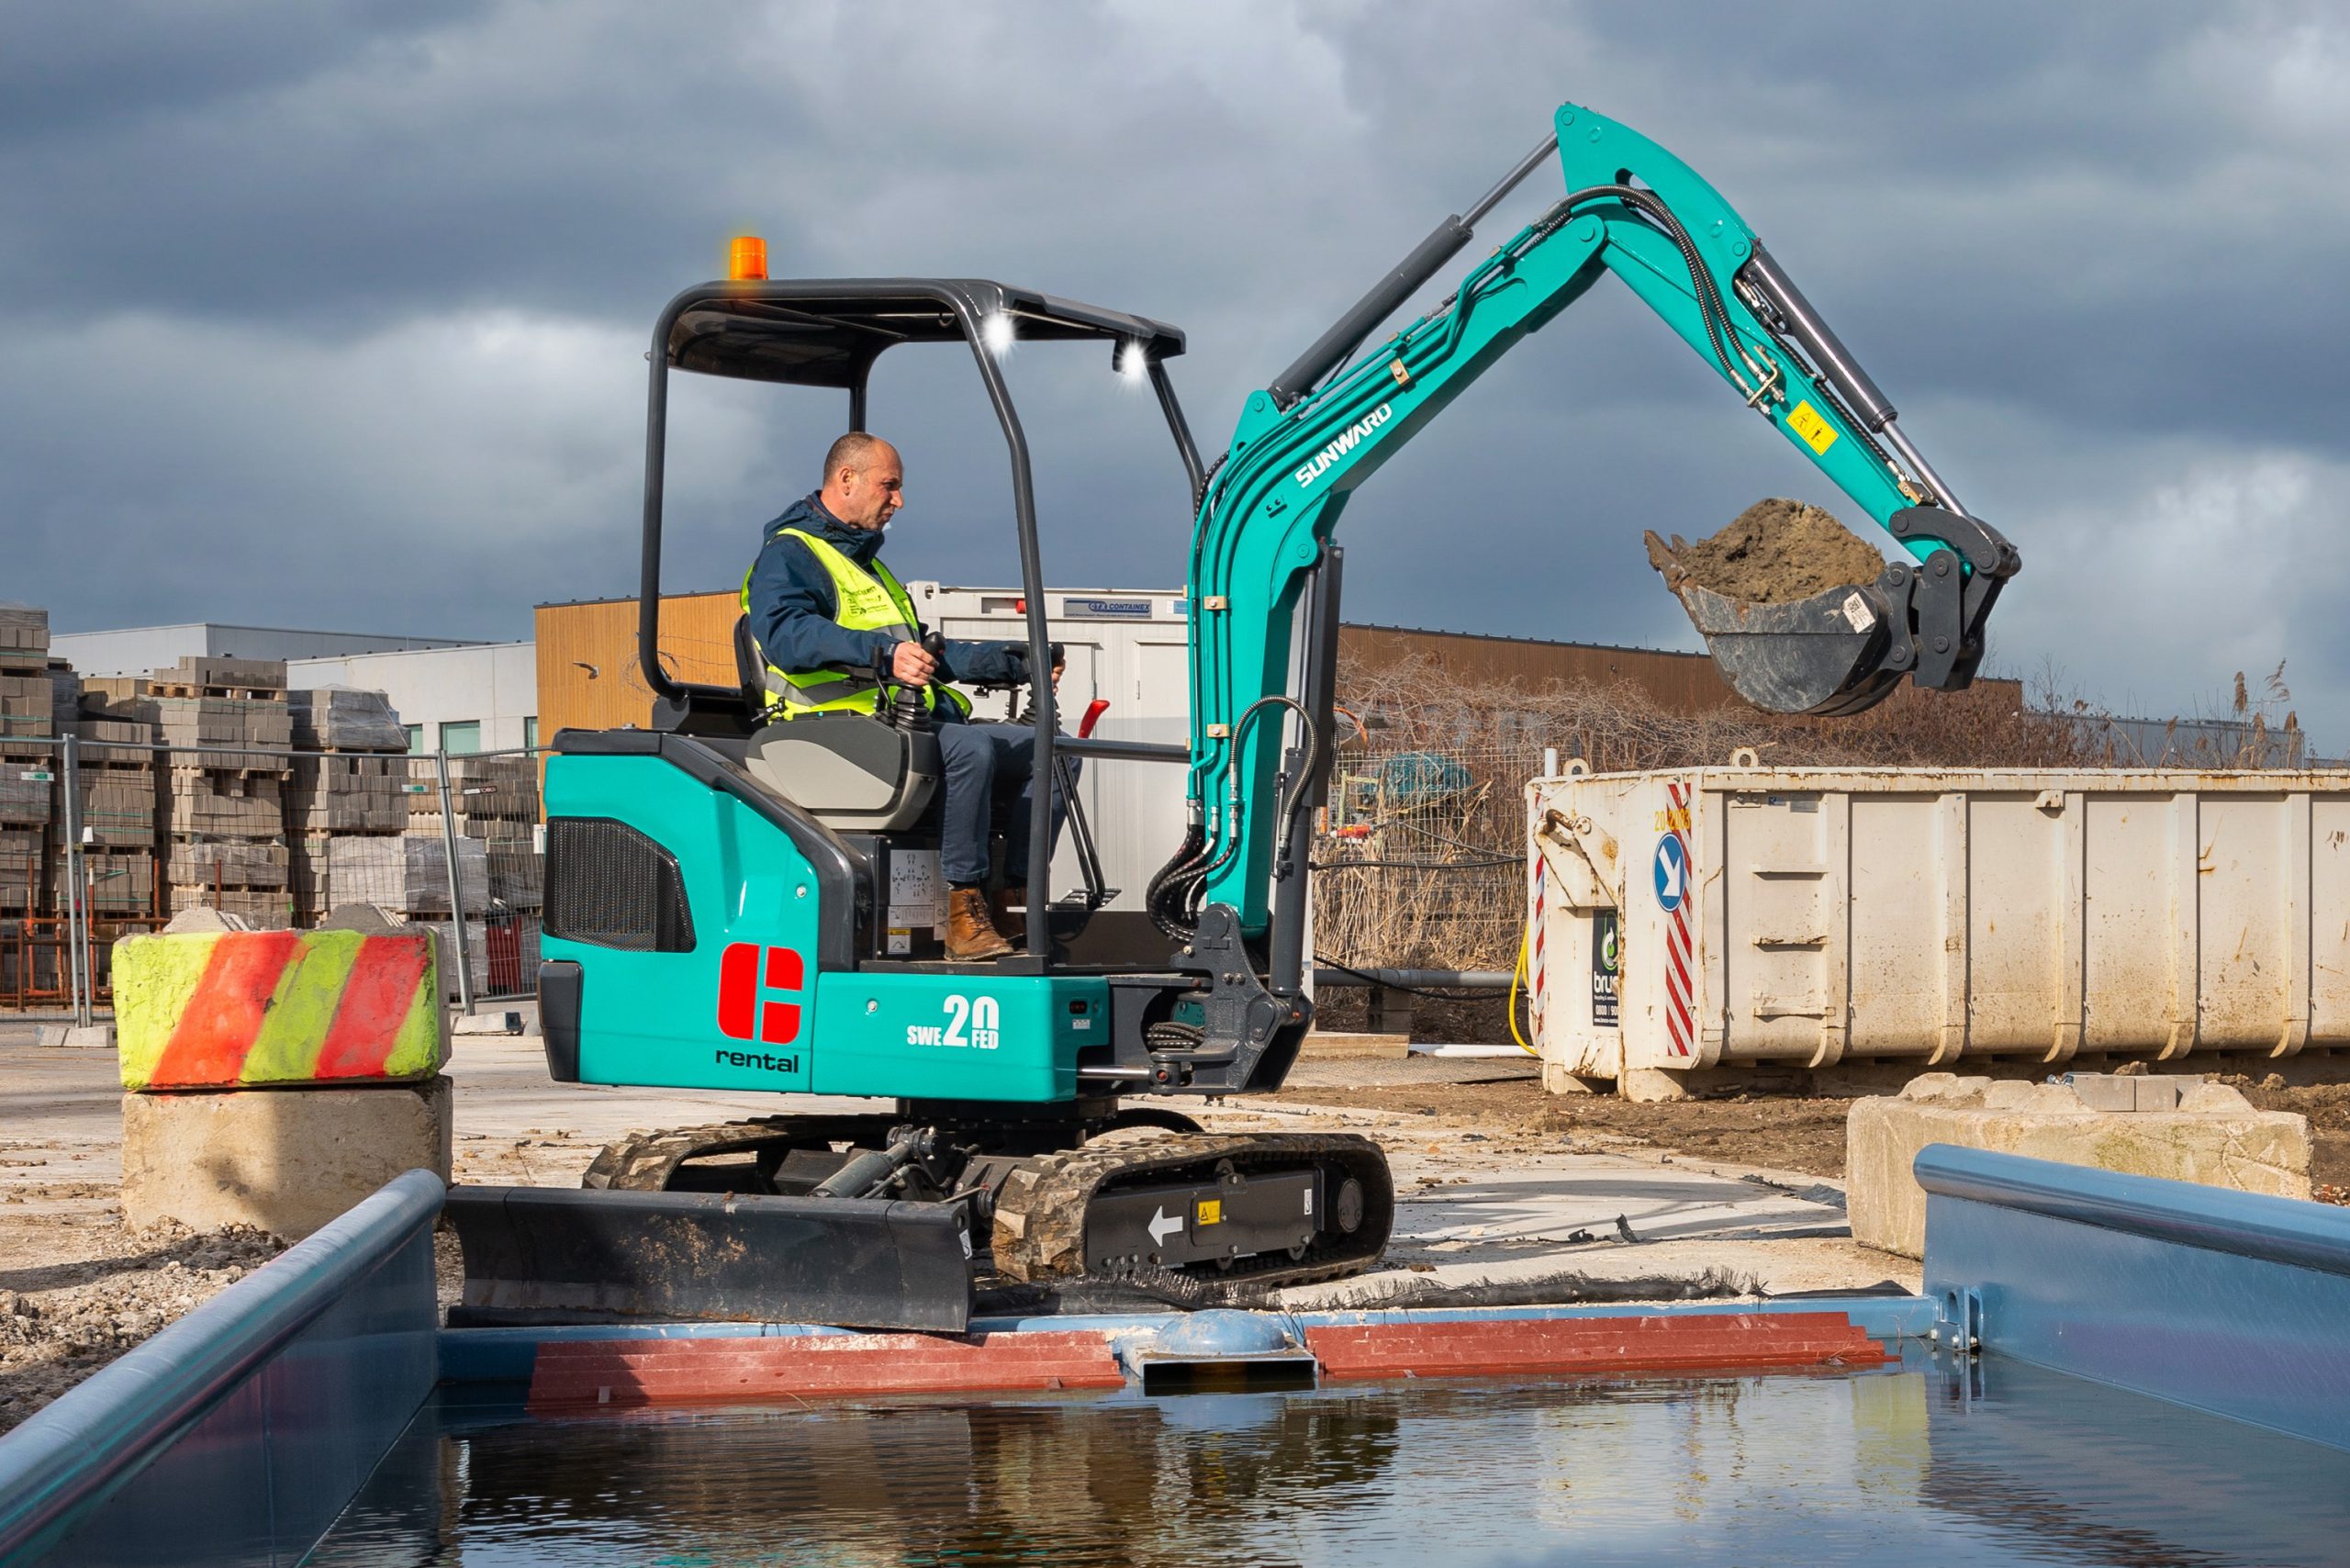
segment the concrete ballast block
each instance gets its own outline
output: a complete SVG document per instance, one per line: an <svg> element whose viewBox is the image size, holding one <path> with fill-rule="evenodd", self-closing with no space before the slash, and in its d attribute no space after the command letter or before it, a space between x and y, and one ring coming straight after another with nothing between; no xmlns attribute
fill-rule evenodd
<svg viewBox="0 0 2350 1568"><path fill-rule="evenodd" d="M186 932L126 936L113 945L114 981L122 1082L129 1089L198 1089L279 1083L423 1080L437 1073L448 1057L447 1020L439 1004L434 941L422 929L390 935L325 929L304 932Z"/></svg>
<svg viewBox="0 0 2350 1568"><path fill-rule="evenodd" d="M453 1098L451 1081L443 1075L415 1084L129 1094L123 1096L122 1200L127 1223L139 1227L168 1219L206 1231L234 1223L253 1226L292 1241L309 1235L406 1170L428 1169L446 1182L452 1170Z"/></svg>
<svg viewBox="0 0 2350 1568"><path fill-rule="evenodd" d="M39 1026L36 1036L38 1045L48 1047L115 1049L116 1043L114 1025L102 1023L86 1025L58 1025Z"/></svg>
<svg viewBox="0 0 2350 1568"><path fill-rule="evenodd" d="M1846 1181L1852 1237L1862 1244L1916 1259L1924 1255L1926 1196L1912 1173L1916 1156L1928 1144L1940 1143L2304 1200L2310 1196L2311 1139L2305 1116L2256 1110L2234 1089L2193 1079L2108 1078L2039 1084L1932 1073L1913 1081L1899 1096L1861 1099L1848 1116Z"/></svg>

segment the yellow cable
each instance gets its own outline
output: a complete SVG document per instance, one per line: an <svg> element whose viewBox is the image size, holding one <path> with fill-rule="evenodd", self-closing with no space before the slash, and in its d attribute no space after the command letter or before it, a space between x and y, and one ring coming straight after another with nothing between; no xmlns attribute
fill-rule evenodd
<svg viewBox="0 0 2350 1568"><path fill-rule="evenodd" d="M1528 1054L1539 1058L1540 1050L1527 1042L1519 1029L1517 1018L1517 1001L1519 983L1527 969L1531 924L1530 918L1521 927L1521 938L1508 995L1507 1011L1509 1026L1513 1041Z"/></svg>

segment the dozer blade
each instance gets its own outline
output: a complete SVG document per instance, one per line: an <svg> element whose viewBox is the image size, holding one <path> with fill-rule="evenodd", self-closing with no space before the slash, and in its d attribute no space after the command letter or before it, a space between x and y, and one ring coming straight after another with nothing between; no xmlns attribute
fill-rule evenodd
<svg viewBox="0 0 2350 1568"><path fill-rule="evenodd" d="M452 1326L629 1320L802 1322L865 1328L962 1332L968 1325L972 1302L971 1248L960 1205L906 1202L516 1187L456 1187L448 1191L445 1212L456 1227L466 1267L462 1306L451 1310Z"/></svg>
<svg viewBox="0 0 2350 1568"><path fill-rule="evenodd" d="M1732 599L1695 583L1656 533L1647 534L1650 558L1707 642L1712 662L1736 693L1759 708L1779 713L1833 715L1859 712L1885 699L1914 661L1906 624L1907 602L1896 604L1886 580L1832 588L1805 599L1781 603L1754 603Z"/></svg>

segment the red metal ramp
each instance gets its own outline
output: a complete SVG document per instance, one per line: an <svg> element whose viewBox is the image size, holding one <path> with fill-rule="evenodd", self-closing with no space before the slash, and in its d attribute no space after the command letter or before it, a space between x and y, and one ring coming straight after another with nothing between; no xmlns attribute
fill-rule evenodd
<svg viewBox="0 0 2350 1568"><path fill-rule="evenodd" d="M1305 1341L1329 1380L1553 1373L1600 1374L1873 1366L1891 1359L1882 1346L1843 1316L1828 1313L1774 1313L1385 1322L1308 1327Z"/></svg>
<svg viewBox="0 0 2350 1568"><path fill-rule="evenodd" d="M1104 1335L1097 1331L985 1332L965 1337L896 1334L652 1338L546 1343L538 1353L528 1401L533 1412L550 1414L664 1405L764 1402L803 1397L962 1391L988 1393L1121 1388L1125 1377Z"/></svg>

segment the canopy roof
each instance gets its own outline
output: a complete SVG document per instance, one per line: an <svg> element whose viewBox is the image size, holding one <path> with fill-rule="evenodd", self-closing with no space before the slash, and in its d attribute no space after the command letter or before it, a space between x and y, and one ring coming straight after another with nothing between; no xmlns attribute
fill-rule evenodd
<svg viewBox="0 0 2350 1568"><path fill-rule="evenodd" d="M861 387L874 358L898 343L962 342L992 316L1004 317L1019 341L1096 341L1113 345L1134 342L1154 361L1181 354L1186 342L1180 329L1146 318L977 278L712 282L684 292L666 312L667 359L677 368L718 375L834 388Z"/></svg>

